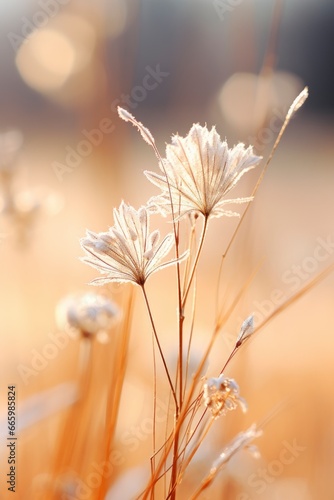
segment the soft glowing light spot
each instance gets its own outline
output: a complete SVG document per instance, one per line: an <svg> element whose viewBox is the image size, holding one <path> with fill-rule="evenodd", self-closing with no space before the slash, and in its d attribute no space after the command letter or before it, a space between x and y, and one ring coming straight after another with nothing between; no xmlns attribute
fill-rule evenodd
<svg viewBox="0 0 334 500"><path fill-rule="evenodd" d="M234 126L239 129L248 130L256 126L259 120L258 111L255 107L257 98L257 94L264 95L265 91L265 82L256 75L249 73L236 73L226 81L219 95L219 102L223 113L226 119Z"/></svg>
<svg viewBox="0 0 334 500"><path fill-rule="evenodd" d="M74 52L74 60L72 70L73 73L78 72L85 68L91 61L96 43L96 31L94 25L83 17L66 13L59 15L54 25L65 35L72 45Z"/></svg>
<svg viewBox="0 0 334 500"><path fill-rule="evenodd" d="M33 33L27 42L21 46L17 54L16 61L17 67L22 77L27 84L36 90L43 92L48 92L53 91L62 86L72 72L75 59L75 51L69 39L60 32L50 29L42 29Z"/></svg>
<svg viewBox="0 0 334 500"><path fill-rule="evenodd" d="M280 111L280 114L285 114L291 102L294 98L301 90L303 86L301 80L296 76L290 73L284 72L278 72L265 76L261 76L250 73L236 73L226 81L221 90L218 97L220 107L226 120L233 126L238 129L241 133L254 131L263 126L267 118Z"/></svg>
<svg viewBox="0 0 334 500"><path fill-rule="evenodd" d="M96 48L97 31L96 27L90 19L64 12L59 14L56 18L50 20L48 27L35 31L20 48L17 56L16 63L21 76L26 83L37 91L42 92L50 98L63 103L75 103L87 97L87 84L90 88L90 81L93 69L95 46Z"/></svg>

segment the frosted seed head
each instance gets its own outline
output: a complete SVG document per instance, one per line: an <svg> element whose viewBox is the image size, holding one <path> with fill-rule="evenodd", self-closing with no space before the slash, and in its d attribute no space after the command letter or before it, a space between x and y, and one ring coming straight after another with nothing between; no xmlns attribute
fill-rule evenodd
<svg viewBox="0 0 334 500"><path fill-rule="evenodd" d="M119 208L114 210L115 225L110 228L108 232L96 234L91 232L87 232L88 237L81 240L82 247L88 255L82 260L100 272L104 277L94 279L90 284L97 285L103 285L110 282L116 282L120 283L129 282L142 286L150 275L168 266L182 261L187 255L183 254L178 258L165 262L161 262L170 250L173 243L171 234L166 236L158 246L159 231L157 230L149 234L149 219L150 215L145 205L138 210L122 202Z"/></svg>
<svg viewBox="0 0 334 500"><path fill-rule="evenodd" d="M252 313L242 324L240 330L236 343L236 347L238 347L248 338L253 334L254 330L254 316Z"/></svg>
<svg viewBox="0 0 334 500"><path fill-rule="evenodd" d="M236 409L239 404L243 412L246 411L247 407L246 401L239 396L239 387L235 380L226 377L222 374L217 378L209 378L204 385L203 390L204 403L206 407L210 409L213 417L216 418L224 414L228 411Z"/></svg>
<svg viewBox="0 0 334 500"><path fill-rule="evenodd" d="M120 116L123 120L131 123L137 128L145 142L152 146L155 142L153 137L151 133L148 128L145 127L141 122L137 121L135 117L128 111L123 108L119 107L117 108L119 116Z"/></svg>
<svg viewBox="0 0 334 500"><path fill-rule="evenodd" d="M92 293L83 293L65 297L58 305L56 309L56 319L60 329L71 332L75 331L86 335L94 335L98 332L108 330L120 312L116 304L104 296Z"/></svg>

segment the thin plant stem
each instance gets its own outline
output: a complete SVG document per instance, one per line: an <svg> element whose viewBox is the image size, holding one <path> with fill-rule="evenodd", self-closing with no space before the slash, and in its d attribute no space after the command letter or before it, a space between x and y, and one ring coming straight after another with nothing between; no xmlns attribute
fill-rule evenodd
<svg viewBox="0 0 334 500"><path fill-rule="evenodd" d="M179 371L180 381L179 386L180 392L179 401L183 401L183 386L182 382L183 376L183 372L182 368L183 362L183 333L184 311L187 299L195 274L203 246L205 238L208 222L208 218L205 217L197 251L190 273L188 281L181 300L181 313L179 317L180 322L179 337ZM173 464L171 476L171 492L170 496L171 500L175 500L176 496L176 486L178 463L179 436L181 428L180 426L176 426L175 430L173 452ZM176 423L179 416L177 413L176 418ZM181 412L181 405L180 410Z"/></svg>
<svg viewBox="0 0 334 500"><path fill-rule="evenodd" d="M175 447L175 442L176 436L178 436L181 430L182 425L192 403L192 399L206 361L216 340L221 328L225 321L231 314L249 285L251 282L255 273L253 273L242 288L229 308L225 315L220 318L219 319L216 324L209 343L193 377L191 386L187 395L184 401L184 404L174 428L174 432L168 443L166 441L166 449L165 453L157 467L155 476L153 477L144 494L143 498L146 499L148 495L158 480L161 471L164 465L164 461L173 447L174 447L174 453L176 452ZM174 483L177 477L176 470L173 461L173 465L175 469L175 472ZM197 401L201 396L201 395L196 398ZM175 490L173 490L173 491L175 495Z"/></svg>
<svg viewBox="0 0 334 500"><path fill-rule="evenodd" d="M222 468L221 466L216 467L212 468L208 475L204 479L195 492L190 498L190 500L196 500L204 490L208 488L212 483ZM256 425L255 430L259 433L263 430L274 417L285 408L287 403L288 402L284 401L280 403L264 417L260 423ZM236 448L231 454L229 458L231 458L240 451L240 448ZM244 443L244 446L257 437L255 436ZM229 461L227 459L224 465Z"/></svg>
<svg viewBox="0 0 334 500"><path fill-rule="evenodd" d="M201 392L191 406L193 409L191 418L187 426L188 427L187 434L187 438L185 439L185 443L182 448L178 455L178 459L185 455L187 447L197 432L200 426L207 411L207 409L204 410L199 420L196 425L193 429L190 428L196 413L199 407L203 392ZM190 454L186 460L186 466L184 466L184 462L182 460L182 469L179 474L178 478L180 478L189 464L195 454L192 450ZM207 434L208 430L206 431L205 424L197 437L198 440L194 447L197 446L198 441L200 441L200 445L204 440L203 433ZM158 478L157 476L157 481L163 478L168 471L173 468L171 464ZM166 498L170 498L173 493L175 489L175 484L174 487L169 493L169 496ZM209 423L210 428L211 427L212 423ZM188 413L190 411L189 407ZM197 450L199 446L195 449ZM213 424L213 418L212 421Z"/></svg>
<svg viewBox="0 0 334 500"><path fill-rule="evenodd" d="M179 401L177 401L176 393L171 381L170 377L160 345L156 332L151 312L149 306L144 286L142 287L149 313L154 333L167 376L172 392L175 403L175 422L177 422L179 414L179 410L182 406L183 390L183 328L184 318L182 297L180 265L178 261L176 264L177 285L178 303L178 350L179 348L178 359L179 387ZM177 260L179 257L179 222L176 223L175 218L175 214L169 178L166 171L164 162L156 145L154 140L150 141L150 142L155 153L159 161L166 178L171 206L172 217L175 246L175 255ZM174 443L174 459L177 454L178 444L178 436L176 435ZM176 471L177 462L173 460L172 482Z"/></svg>
<svg viewBox="0 0 334 500"><path fill-rule="evenodd" d="M169 372L163 352L161 346L158 335L156 329L150 306L147 295L146 290L144 285L141 285L141 287L143 294L150 321L152 328L155 340L156 341L161 358L166 374L168 381L174 400L176 407L177 408L178 408L178 404L176 395L175 391Z"/></svg>
<svg viewBox="0 0 334 500"><path fill-rule="evenodd" d="M193 222L191 225L189 238L188 247L190 251L190 256L193 250L194 252L196 248L196 222ZM186 287L186 284L188 280L189 275L190 265L191 264L190 259L187 259L185 263L184 277L183 280L183 289L187 288Z"/></svg>
<svg viewBox="0 0 334 500"><path fill-rule="evenodd" d="M142 286L152 325L154 334L172 392L175 403L175 423L178 421L179 413L183 403L183 337L184 309L185 301L182 297L181 280L180 265L178 261L176 267L177 283L178 305L178 363L179 385L179 399L177 402L176 390L173 386L170 377L155 329L144 286ZM165 164L157 147L154 139L150 132L139 122L132 116L124 118L130 121L137 127L145 141L152 147L163 171L166 178L171 207L171 211L175 243L175 249L176 259L179 259L179 222L176 222L175 214L175 210L169 178L166 169ZM174 458L176 458L178 446L178 436L176 433L174 447ZM173 462L172 481L175 476L177 464ZM191 278L189 285L191 285Z"/></svg>
<svg viewBox="0 0 334 500"><path fill-rule="evenodd" d="M179 333L178 337L179 343L179 355L178 359L179 361L178 365L179 375L179 401L176 405L176 418L177 420L179 408L182 407L183 387L183 355L182 357L183 349L183 319L184 321L183 312L182 298L181 281L180 264L178 261L176 264L177 285L178 301L178 317ZM149 137L149 142L154 151L166 178L171 207L171 211L175 244L175 255L177 261L179 258L179 222L176 222L175 211L169 179L163 159L156 145L153 137ZM136 124L140 129L140 124Z"/></svg>
<svg viewBox="0 0 334 500"><path fill-rule="evenodd" d="M150 306L144 285L142 285L142 289L151 324L155 340L157 344L158 348L165 370L170 387L175 403L176 413L175 421L177 421L178 414L179 410L177 398L175 390L173 386L167 365L164 356L159 339L157 333L151 310ZM179 447L176 439L174 442L174 453L175 451L175 446ZM154 398L154 408L156 408L156 392ZM151 499L154 491L154 487L151 491ZM153 473L151 477L155 477ZM172 479L173 477L173 470L172 472ZM154 452L155 454L155 449ZM174 466L173 468L174 471ZM174 461L173 464L174 465Z"/></svg>
<svg viewBox="0 0 334 500"><path fill-rule="evenodd" d="M196 255L193 264L187 286L186 287L183 294L182 301L182 308L184 309L190 289L198 263L203 246L207 229L208 225L208 217L205 217L202 230Z"/></svg>
<svg viewBox="0 0 334 500"><path fill-rule="evenodd" d="M170 484L170 488L171 494L168 498L171 498L171 500L175 500L176 496L176 483L178 468L178 457L179 441L180 431L181 427L177 425L179 421L178 419L179 417L179 413L176 420L175 418L175 429L173 449L173 455L172 468Z"/></svg>
<svg viewBox="0 0 334 500"><path fill-rule="evenodd" d="M235 355L249 340L253 339L256 333L257 333L268 323L282 312L289 307L306 293L328 276L334 269L334 264L333 264L317 275L313 280L308 283L300 290L290 297L279 306L270 314L265 318L261 324L254 329L253 333L242 342L236 345L233 350L230 354L221 371L222 373Z"/></svg>
<svg viewBox="0 0 334 500"><path fill-rule="evenodd" d="M153 475L155 469L156 447L156 425L157 403L157 374L156 363L155 344L153 330L152 331L152 345L153 367L153 421L152 442L152 446L151 467L151 475ZM152 490L152 500L154 496L154 492Z"/></svg>
<svg viewBox="0 0 334 500"><path fill-rule="evenodd" d="M299 108L307 97L307 87L297 97L290 107L285 119L270 153L263 169L258 179L251 195L253 197L254 197L262 181L272 159L280 142L285 131L294 114ZM251 204L248 203L243 213L231 238L223 256L223 259L225 259L234 241L240 227L248 211ZM300 99L302 102L301 104L299 101Z"/></svg>
<svg viewBox="0 0 334 500"><path fill-rule="evenodd" d="M195 279L194 283L193 304L192 306L191 321L189 337L187 349L186 364L186 368L184 386L184 390L183 399L185 396L186 388L188 380L188 375L190 358L190 354L192 341L195 322L196 302L197 298L196 279Z"/></svg>
<svg viewBox="0 0 334 500"><path fill-rule="evenodd" d="M208 434L214 422L214 418L211 418L209 422L205 427L205 424L203 430L201 433L197 442L187 458L184 465L184 471L186 470L194 456ZM197 430L200 423L201 422L199 422L187 443L186 447L187 446L188 446L190 440L194 434Z"/></svg>
<svg viewBox="0 0 334 500"><path fill-rule="evenodd" d="M152 489L159 478L160 473L165 463L166 458L173 447L175 453L175 444L176 436L179 436L181 427L188 412L188 410L199 376L198 374L201 373L203 367L206 359L210 351L215 339L213 335L210 341L210 343L204 355L194 376L193 380L192 385L183 406L182 410L179 414L179 419L175 422L174 431L170 438L168 444L166 441L166 448L164 456L161 459L156 469L155 476L151 478L151 480L143 495L143 500L147 499ZM174 470L175 468L175 461L173 461ZM175 495L175 490L173 490L173 495ZM175 480L176 478L176 469L175 471Z"/></svg>
<svg viewBox="0 0 334 500"><path fill-rule="evenodd" d="M193 423L200 405L201 403L203 393L202 391L195 400L193 406L191 404L192 410L184 435L181 445L183 446L179 453L180 457L182 457L180 467L179 477L181 477L186 469L191 459L189 461L189 454L186 458L186 453L189 445L194 435L198 433L198 429L202 421L204 414L202 416L193 428ZM202 440L201 439L201 431L197 436L198 441ZM190 450L190 455L192 452Z"/></svg>

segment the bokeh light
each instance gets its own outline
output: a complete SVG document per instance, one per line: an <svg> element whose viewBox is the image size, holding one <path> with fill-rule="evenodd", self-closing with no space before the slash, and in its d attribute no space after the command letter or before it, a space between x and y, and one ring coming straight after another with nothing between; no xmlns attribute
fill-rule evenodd
<svg viewBox="0 0 334 500"><path fill-rule="evenodd" d="M270 114L275 108L287 110L294 97L303 89L303 83L299 77L290 73L277 71L267 76L259 75L252 73L235 73L225 82L219 93L218 100L225 119L236 129L242 133L247 132L253 132L263 125Z"/></svg>
<svg viewBox="0 0 334 500"><path fill-rule="evenodd" d="M241 179L235 189L238 198L250 195L271 153L290 104L306 85L310 96L290 122L244 218L224 217L210 221L196 276L196 296L190 295L184 323L184 346L190 381L208 344L217 311L231 311L199 376L218 377L246 317L254 315L255 328L334 262L333 214L334 210L334 80L331 65L334 55L334 1L296 0L290 2L259 0L17 0L0 3L0 303L1 307L0 364L0 412L6 418L6 384L17 383L19 398L18 422L26 423L19 437L18 497L27 500L55 500L44 493L56 475L52 469L56 454L65 462L71 447L59 449L67 416L77 412L67 428L69 440L76 434L80 445L73 454L73 467L57 482L55 496L74 499L75 480L85 480L104 453L107 398L120 387L109 383L115 369L126 374L112 450L125 458L112 469L109 493L94 490L89 500L127 497L126 483L134 489L150 474L152 451L152 420L154 369L157 376L158 448L169 433L164 418L172 425L175 413L160 359L153 367L151 326L140 288L136 288L127 363L118 353L120 327L105 334L106 343L95 343L90 351L66 336L55 320L55 306L66 296L96 291L88 284L98 273L82 263L80 241L87 229L97 233L113 226L113 211L123 200L137 209L158 193L158 187L149 183L142 171L161 173L155 150L143 141L136 128L118 118L117 105L123 106L150 130L162 157L173 133L185 137L193 123L214 127L230 147L239 142L253 146L256 155L264 157L260 164ZM229 363L223 375L235 379L250 408L245 415L236 412L215 423L180 484L178 498L189 498L231 438L254 422L266 422L258 446L261 456L258 461L246 454L237 455L208 492L208 499L245 500L324 500L333 499L334 402L331 378L334 348L332 329L333 275L329 274L261 329ZM146 288L165 358L174 382L178 365L177 290L172 266L152 276ZM284 444L296 442L306 449L269 482L261 495L248 480L260 470L275 471ZM180 221L182 253L190 240L194 248L199 243L201 218ZM118 305L124 321L129 289L116 282L99 290ZM85 410L72 406L81 368L92 382ZM154 213L150 230L160 229L161 240L174 226ZM0 435L0 469L7 472L7 456ZM221 260L241 219L241 224L221 269ZM0 499L12 499L0 476ZM245 204L227 206L242 214ZM196 220L197 230L193 234L190 222ZM187 339L193 338L188 357ZM195 313L192 325L190 297ZM86 368L90 353L94 363Z"/></svg>
<svg viewBox="0 0 334 500"><path fill-rule="evenodd" d="M32 35L28 43L21 46L16 59L17 65L21 75L26 82L33 88L38 91L47 92L53 91L61 87L66 81L73 70L75 58L75 51L69 40L62 34L56 31L49 29L37 31Z"/></svg>
<svg viewBox="0 0 334 500"><path fill-rule="evenodd" d="M34 31L26 42L22 44L18 51L16 58L16 64L21 75L25 82L35 90L46 94L54 92L62 88L71 77L76 73L85 69L90 62L94 50L95 42L95 33L93 27L85 19L73 15L65 14L58 17L56 25L52 28L42 28Z"/></svg>

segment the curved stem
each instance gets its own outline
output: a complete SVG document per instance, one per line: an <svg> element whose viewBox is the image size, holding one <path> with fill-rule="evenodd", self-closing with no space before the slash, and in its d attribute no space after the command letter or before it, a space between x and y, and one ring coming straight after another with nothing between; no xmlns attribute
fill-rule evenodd
<svg viewBox="0 0 334 500"><path fill-rule="evenodd" d="M170 202L175 244L175 256L177 261L176 266L177 283L178 301L178 314L179 336L179 361L178 365L179 375L179 402L176 406L176 420L178 417L178 410L182 407L183 389L183 319L184 321L182 298L181 282L180 263L178 262L179 256L179 222L175 222L175 211L170 183L163 159L153 139L150 143L160 164L162 170L166 178L166 180Z"/></svg>
<svg viewBox="0 0 334 500"><path fill-rule="evenodd" d="M188 283L185 290L184 291L182 299L182 309L184 309L187 299L191 286L198 263L200 255L202 250L208 224L208 217L205 217L201 235L197 251L193 265L188 282Z"/></svg>
<svg viewBox="0 0 334 500"><path fill-rule="evenodd" d="M158 348L163 364L167 377L170 388L172 393L176 408L178 411L178 404L176 395L175 391L169 372L163 352L161 346L156 329L151 310L146 292L145 287L144 285L141 285L141 287L148 312L153 332L155 340L157 344Z"/></svg>
<svg viewBox="0 0 334 500"><path fill-rule="evenodd" d="M299 105L298 99L302 98L303 95L307 95L306 89L303 90L295 100L290 107L283 123L270 153L260 175L252 192L251 197L254 198L257 191L262 181L272 159L280 142L285 131L292 117L297 110L301 106L305 99ZM236 228L231 238L223 256L223 260L225 259L231 247L241 225L250 207L251 203L249 202L240 218Z"/></svg>
<svg viewBox="0 0 334 500"><path fill-rule="evenodd" d="M179 409L181 410L183 403L183 334L184 310L187 299L195 273L201 252L203 245L207 228L208 218L206 217L204 221L203 227L197 251L190 274L188 282L184 291L183 296L179 293ZM179 439L181 427L176 425L175 430L173 450L173 461L170 486L171 488L169 499L174 500L176 496L176 484L178 472ZM177 411L176 418L176 423L178 423L179 414ZM180 281L178 278L178 284L180 287Z"/></svg>
<svg viewBox="0 0 334 500"><path fill-rule="evenodd" d="M153 384L153 424L152 441L152 445L151 468L151 475L153 476L155 469L156 447L156 417L157 409L156 411L157 405L157 378L156 361L155 346L154 342L153 333L152 334L152 345L153 367L153 371L154 375ZM152 498L154 498L153 491L152 493Z"/></svg>

